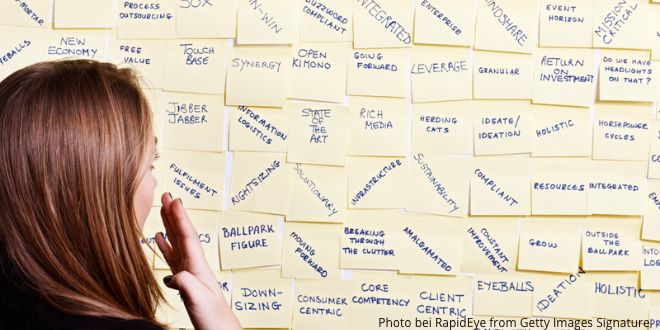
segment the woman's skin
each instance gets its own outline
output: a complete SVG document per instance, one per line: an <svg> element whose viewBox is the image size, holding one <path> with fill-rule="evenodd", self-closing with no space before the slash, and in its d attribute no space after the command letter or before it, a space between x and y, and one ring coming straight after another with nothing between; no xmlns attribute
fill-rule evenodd
<svg viewBox="0 0 660 330"><path fill-rule="evenodd" d="M168 243L161 232L156 234L156 240L158 247L172 271L173 276L167 285L173 289L179 290L189 316L196 329L243 329L227 303L214 274L206 260L196 231L189 218L180 198L175 199L166 191L161 197L162 206L160 212L170 243ZM148 213L152 206L154 192L157 182L152 172L155 166L145 166L146 170L143 175L134 199L135 211L141 226L144 226ZM157 140L154 138L151 148L154 156L154 162L157 158L156 145Z"/></svg>

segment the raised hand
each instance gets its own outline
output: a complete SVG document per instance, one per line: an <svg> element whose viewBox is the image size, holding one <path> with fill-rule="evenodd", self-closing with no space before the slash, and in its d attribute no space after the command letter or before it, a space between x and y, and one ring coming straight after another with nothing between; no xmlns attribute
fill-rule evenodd
<svg viewBox="0 0 660 330"><path fill-rule="evenodd" d="M162 205L160 213L170 242L169 244L161 232L156 234L156 242L162 254L172 271L173 275L170 279L165 279L166 285L179 291L195 329L242 329L239 322L229 307L219 286L216 277L207 262L197 232L192 224L180 199L173 200L169 193L164 193L161 198Z"/></svg>

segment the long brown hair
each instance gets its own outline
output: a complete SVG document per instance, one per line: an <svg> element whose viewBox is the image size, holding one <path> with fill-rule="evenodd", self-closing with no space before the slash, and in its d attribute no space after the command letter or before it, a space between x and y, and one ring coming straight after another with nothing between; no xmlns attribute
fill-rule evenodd
<svg viewBox="0 0 660 330"><path fill-rule="evenodd" d="M146 164L150 164L150 140L154 139L152 127L152 112L140 88L139 79L133 70L90 60L65 60L37 63L15 72L0 83L0 251L6 259L6 267L13 267L25 285L58 309L72 314L149 320L162 327L155 319L156 309L163 296L140 245L143 236L134 211L133 199Z"/></svg>

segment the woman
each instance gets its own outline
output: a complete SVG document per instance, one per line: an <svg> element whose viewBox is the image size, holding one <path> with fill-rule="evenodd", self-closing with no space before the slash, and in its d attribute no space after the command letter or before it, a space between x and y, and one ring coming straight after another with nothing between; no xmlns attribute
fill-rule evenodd
<svg viewBox="0 0 660 330"><path fill-rule="evenodd" d="M152 115L133 70L85 59L37 63L13 73L0 83L0 329L161 329L165 326L155 319L156 308L164 297L141 248L142 228L152 204L156 181L152 173L157 141L152 130ZM171 245L158 233L155 240L175 276L164 279L168 286L179 291L192 321L197 329L240 329L240 325L227 304L212 271L206 261L195 231L180 200L166 193L162 197L161 214Z"/></svg>

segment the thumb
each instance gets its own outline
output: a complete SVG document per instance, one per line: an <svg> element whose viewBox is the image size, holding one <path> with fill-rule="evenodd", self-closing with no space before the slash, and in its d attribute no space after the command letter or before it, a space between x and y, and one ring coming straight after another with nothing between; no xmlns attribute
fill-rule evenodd
<svg viewBox="0 0 660 330"><path fill-rule="evenodd" d="M195 293L200 293L205 292L202 290L208 289L193 275L187 271L181 271L173 276L169 282L165 284L171 288L179 291L186 302L193 302L190 297L195 296Z"/></svg>

